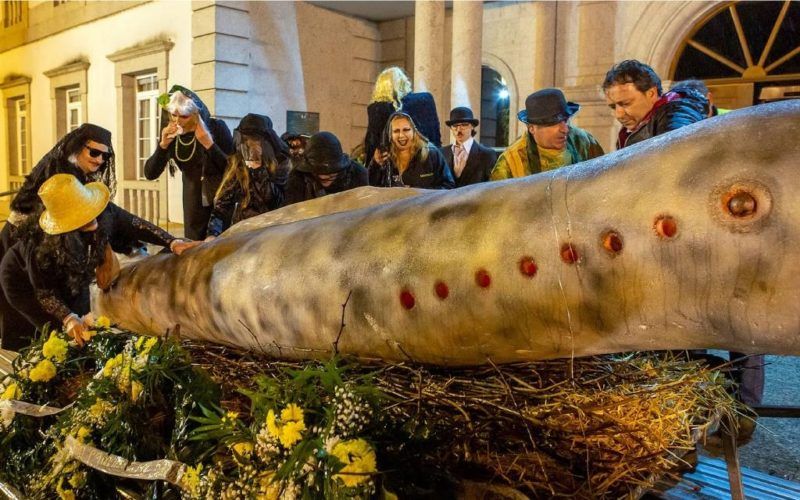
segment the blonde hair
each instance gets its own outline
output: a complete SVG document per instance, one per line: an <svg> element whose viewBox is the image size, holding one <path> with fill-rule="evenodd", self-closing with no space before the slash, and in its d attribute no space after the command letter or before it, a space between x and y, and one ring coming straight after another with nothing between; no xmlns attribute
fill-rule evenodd
<svg viewBox="0 0 800 500"><path fill-rule="evenodd" d="M196 103L190 98L180 91L175 91L171 96L169 102L166 107L170 113L176 113L182 115L188 115L199 112L199 109Z"/></svg>
<svg viewBox="0 0 800 500"><path fill-rule="evenodd" d="M409 123L414 133L412 148L412 158L418 155L421 161L426 161L429 153L429 142L425 136L420 133L410 115L401 112L397 112L391 115L387 123L387 132L391 139L392 123L399 119L406 119ZM394 142L390 140L390 157L393 164L397 165L397 157L395 150Z"/></svg>
<svg viewBox="0 0 800 500"><path fill-rule="evenodd" d="M411 82L401 68L394 66L385 69L378 75L373 92L371 102L393 102L395 109L400 109L401 105L400 102L404 96L411 92L412 88Z"/></svg>
<svg viewBox="0 0 800 500"><path fill-rule="evenodd" d="M228 158L228 167L227 167L222 180L215 195L215 200L218 199L228 186L236 182L242 187L243 197L240 201L240 207L245 208L249 205L250 199L250 178L247 171L248 168L239 150ZM266 161L266 166L270 174L274 174L277 169L277 161L273 158L264 158L262 153L262 162Z"/></svg>

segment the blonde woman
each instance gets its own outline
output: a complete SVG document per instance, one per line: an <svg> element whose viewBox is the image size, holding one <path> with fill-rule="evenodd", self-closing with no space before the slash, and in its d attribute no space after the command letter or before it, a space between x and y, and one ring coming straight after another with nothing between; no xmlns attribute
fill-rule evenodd
<svg viewBox="0 0 800 500"><path fill-rule="evenodd" d="M411 116L403 112L395 112L389 117L385 132L384 142L389 144L387 150L372 160L369 166L369 181L371 186L386 187L404 186L429 189L451 189L455 187L455 182L440 150L431 144L417 129Z"/></svg>
<svg viewBox="0 0 800 500"><path fill-rule="evenodd" d="M381 144L383 133L390 115L397 111L402 111L412 117L420 132L429 142L437 147L441 147L441 138L440 125L433 96L427 92L413 92L410 80L399 67L391 67L382 71L376 80L371 102L367 109L368 119L368 128L364 143L365 151L365 161L368 165L371 160L380 161L380 154L388 148L388 144ZM376 154L376 149L382 152Z"/></svg>

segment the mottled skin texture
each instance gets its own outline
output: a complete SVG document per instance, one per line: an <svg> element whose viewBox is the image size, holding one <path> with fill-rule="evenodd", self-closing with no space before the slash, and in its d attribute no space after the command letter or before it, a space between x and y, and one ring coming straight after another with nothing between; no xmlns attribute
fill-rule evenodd
<svg viewBox="0 0 800 500"><path fill-rule="evenodd" d="M178 256L153 256L125 269L113 291L95 297L94 310L142 333L160 334L179 323L184 336L264 350L285 358L327 357L340 330L343 303L347 300L339 351L363 357L453 365L511 362L634 350L712 348L800 355L800 202L800 102L759 106L706 121L579 165L526 178L471 186L453 191L424 192L398 201L292 222L275 213L277 224L227 236ZM756 214L739 220L726 212L726 192L750 191L757 202ZM671 238L659 237L653 223L662 214L675 218L678 232ZM623 247L616 255L603 248L603 235L610 229L620 234ZM563 244L570 243L580 256L577 263L567 264L560 258ZM520 258L532 257L539 269L533 278L520 272ZM414 307L406 310L400 298L404 289L414 295ZM477 286L475 275L485 269L491 280L488 287ZM434 293L437 280L446 283L449 293L445 300Z"/></svg>

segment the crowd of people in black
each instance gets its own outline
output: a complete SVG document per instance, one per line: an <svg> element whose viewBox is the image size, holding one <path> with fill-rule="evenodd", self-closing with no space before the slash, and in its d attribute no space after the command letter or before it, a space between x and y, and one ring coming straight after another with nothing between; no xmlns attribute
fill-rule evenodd
<svg viewBox="0 0 800 500"><path fill-rule="evenodd" d="M81 344L84 330L91 324L89 285L95 279L101 288L108 286L116 261L114 253L128 253L148 242L177 253L214 238L239 221L285 206L362 186L451 189L477 183L526 176L579 163L605 154L593 135L569 122L581 107L567 100L561 90L547 87L529 95L517 116L527 130L500 155L474 140L479 122L468 107L454 107L447 122L455 142L442 147L436 103L429 92L413 92L410 80L400 68L391 67L379 73L368 109L368 129L361 149L363 156L348 157L336 135L325 131L309 136L288 132L279 137L269 116L251 113L242 118L232 135L224 121L213 118L197 94L182 86L172 86L165 110L170 118L162 130L158 146L145 165L145 176L154 181L166 171L182 175L185 239L175 236L111 203L115 189L115 157L109 130L87 123L64 136L36 165L11 204L12 212L0 235L0 338L3 348L16 350L28 344L37 329L60 324ZM699 81L683 82L664 93L659 76L647 65L631 59L612 66L601 85L607 102L621 126L616 148L622 148L719 113L710 103L708 89Z"/></svg>

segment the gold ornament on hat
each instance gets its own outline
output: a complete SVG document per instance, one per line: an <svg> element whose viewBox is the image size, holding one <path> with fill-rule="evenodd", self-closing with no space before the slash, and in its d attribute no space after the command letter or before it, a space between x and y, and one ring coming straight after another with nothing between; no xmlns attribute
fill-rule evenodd
<svg viewBox="0 0 800 500"><path fill-rule="evenodd" d="M93 182L83 185L75 176L68 174L55 174L41 185L38 194L45 206L45 210L40 217L39 222L40 226L45 233L53 235L61 234L79 229L89 223L102 213L109 201L110 195L108 187L100 182Z"/></svg>

